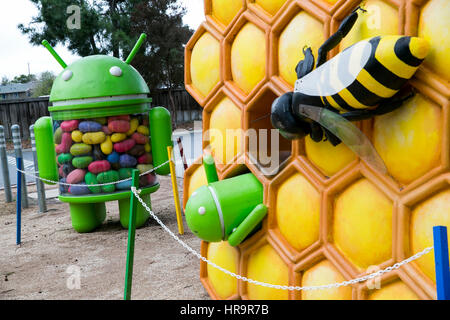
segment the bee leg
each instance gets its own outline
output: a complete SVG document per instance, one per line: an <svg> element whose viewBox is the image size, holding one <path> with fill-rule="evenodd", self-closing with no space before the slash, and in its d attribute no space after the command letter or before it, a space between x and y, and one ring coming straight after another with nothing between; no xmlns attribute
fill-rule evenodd
<svg viewBox="0 0 450 320"><path fill-rule="evenodd" d="M299 79L303 77L309 73L314 69L314 65L315 59L312 53L312 52L311 48L307 47L308 48L303 48L304 59L299 62L296 67L297 78Z"/></svg>
<svg viewBox="0 0 450 320"><path fill-rule="evenodd" d="M335 147L342 143L342 141L328 130L324 128L326 139L327 140Z"/></svg>
<svg viewBox="0 0 450 320"><path fill-rule="evenodd" d="M315 142L320 142L323 140L324 134L322 127L318 124L314 122L311 122L310 124L311 130L310 135L311 139Z"/></svg>
<svg viewBox="0 0 450 320"><path fill-rule="evenodd" d="M357 7L352 13L343 20L338 29L336 33L335 33L329 38L325 41L318 51L318 57L317 61L316 68L326 62L328 52L335 48L343 39L348 34L355 24L358 18L358 9L364 12L367 11L361 8L362 7Z"/></svg>

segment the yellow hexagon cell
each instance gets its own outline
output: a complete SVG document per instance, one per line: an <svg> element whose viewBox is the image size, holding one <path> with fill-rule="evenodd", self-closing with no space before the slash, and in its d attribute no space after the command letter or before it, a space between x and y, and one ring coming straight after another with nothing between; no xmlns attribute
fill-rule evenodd
<svg viewBox="0 0 450 320"><path fill-rule="evenodd" d="M221 23L226 26L228 26L243 7L243 3L242 0L212 0L212 15Z"/></svg>
<svg viewBox="0 0 450 320"><path fill-rule="evenodd" d="M382 285L381 289L372 290L369 294L368 299L371 300L417 300L419 299L415 293L405 284L401 281L396 281L386 285Z"/></svg>
<svg viewBox="0 0 450 320"><path fill-rule="evenodd" d="M382 158L386 164L390 174L400 182L405 183L409 183L426 173L439 164L441 153L442 135L442 112L441 108L425 98L422 95L418 94L406 103L400 109L385 115L376 118L374 126L374 145Z"/></svg>
<svg viewBox="0 0 450 320"><path fill-rule="evenodd" d="M298 15L294 17L281 34L279 39L278 54L279 73L281 77L293 86L294 86L297 79L295 69L300 60L304 60L303 48L306 46L312 49L314 56L317 56L317 50L325 40L323 30L323 24L318 20L307 13L302 11Z"/></svg>
<svg viewBox="0 0 450 320"><path fill-rule="evenodd" d="M272 15L275 15L278 11L283 5L287 0L255 0L254 2L257 4L267 12Z"/></svg>
<svg viewBox="0 0 450 320"><path fill-rule="evenodd" d="M360 269L365 269L373 265L377 265L387 260L391 257L392 249L392 224L393 204L389 199L370 182L366 179L360 179L338 196L335 202L333 225L333 235L336 246L342 251L344 255Z"/></svg>
<svg viewBox="0 0 450 320"><path fill-rule="evenodd" d="M394 35L399 33L398 10L394 7L381 0L367 0L363 8L368 11L365 13L358 12L359 18L352 29L349 33L343 40L340 45L341 50L342 50L361 40L382 35Z"/></svg>
<svg viewBox="0 0 450 320"><path fill-rule="evenodd" d="M343 282L345 280L335 267L327 260L324 260L303 273L301 286L317 286ZM352 289L348 286L342 286L344 287L330 289L320 290L302 291L301 296L302 300L352 300Z"/></svg>
<svg viewBox="0 0 450 320"><path fill-rule="evenodd" d="M429 55L425 61L434 70L445 77L450 81L450 65L448 61L450 58L450 44L448 40L448 37L450 33L450 21L449 17L450 11L450 2L447 0L433 0L428 2L422 10L420 18L418 34L421 37L429 41L431 48Z"/></svg>
<svg viewBox="0 0 450 320"><path fill-rule="evenodd" d="M320 206L320 194L310 183L306 178L299 174L294 174L279 187L277 194L276 211L277 223L280 231L286 239L295 249L300 251L311 245L318 240L319 236Z"/></svg>
<svg viewBox="0 0 450 320"><path fill-rule="evenodd" d="M430 199L420 204L412 210L411 216L410 237L410 243L412 254L418 253L428 247L433 246L433 227L438 225L445 226L450 229L450 187L446 190L441 192ZM435 267L433 254L428 254L415 261L420 269L431 279L435 282Z"/></svg>
<svg viewBox="0 0 450 320"><path fill-rule="evenodd" d="M205 98L220 81L220 43L209 33L205 33L196 43L192 51L191 62L190 66L191 70L191 77L193 85Z"/></svg>
<svg viewBox="0 0 450 320"><path fill-rule="evenodd" d="M270 245L266 244L249 255L248 260L247 273L247 277L251 279L268 283L279 285L288 285L289 279L288 268L284 262ZM249 299L256 300L283 300L288 299L288 293L286 290L282 290L260 286L253 284L248 284L247 292Z"/></svg>
<svg viewBox="0 0 450 320"><path fill-rule="evenodd" d="M226 97L217 105L211 115L209 132L211 149L217 164L229 164L241 150L242 138L242 133L241 124L242 116L241 111L230 99Z"/></svg>
<svg viewBox="0 0 450 320"><path fill-rule="evenodd" d="M207 181L206 174L203 166L199 166L190 177L189 180L189 185L188 189L189 193L189 197L187 198L190 198L193 192L200 187L208 184Z"/></svg>
<svg viewBox="0 0 450 320"><path fill-rule="evenodd" d="M323 141L318 143L313 141L308 135L305 140L305 144L306 154L310 161L324 173L328 177L332 176L341 170L358 157L353 152L343 143L335 147L331 143L327 141Z"/></svg>
<svg viewBox="0 0 450 320"><path fill-rule="evenodd" d="M209 260L221 267L234 273L237 273L238 257L238 253L236 249L228 244L228 242L219 242L217 243L209 243L208 246L207 256ZM236 294L237 294L237 280L231 276L224 273L208 264L207 266L208 278L216 293L221 299L226 299Z"/></svg>
<svg viewBox="0 0 450 320"><path fill-rule="evenodd" d="M247 23L238 33L233 43L231 50L231 69L234 82L248 95L253 90L256 85L264 79L266 72L266 44L265 33L252 23Z"/></svg>

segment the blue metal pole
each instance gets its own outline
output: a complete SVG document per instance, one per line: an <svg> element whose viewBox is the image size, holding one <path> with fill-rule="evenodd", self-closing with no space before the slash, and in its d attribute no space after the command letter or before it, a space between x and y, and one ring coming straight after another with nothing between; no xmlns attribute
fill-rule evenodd
<svg viewBox="0 0 450 320"><path fill-rule="evenodd" d="M450 300L450 274L449 255L448 246L447 227L443 226L435 226L433 229L434 249L435 255L436 288L437 288L437 300Z"/></svg>
<svg viewBox="0 0 450 320"><path fill-rule="evenodd" d="M17 245L21 244L21 215L22 203L21 205L22 199L21 200L22 190L22 173L19 171L17 171L17 191L16 210L16 214L17 216L16 221L17 226L16 239L16 243ZM17 169L22 171L22 158L18 157L16 160Z"/></svg>

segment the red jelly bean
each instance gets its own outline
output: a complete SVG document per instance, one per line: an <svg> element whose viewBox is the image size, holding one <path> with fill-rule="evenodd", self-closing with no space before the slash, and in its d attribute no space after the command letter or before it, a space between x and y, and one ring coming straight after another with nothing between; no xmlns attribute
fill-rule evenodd
<svg viewBox="0 0 450 320"><path fill-rule="evenodd" d="M57 154L65 153L69 153L72 145L72 140L71 133L67 132L64 132L61 139L61 144L60 144L57 146L56 146L55 150Z"/></svg>
<svg viewBox="0 0 450 320"><path fill-rule="evenodd" d="M128 121L122 120L116 120L109 122L108 127L108 128L111 132L122 133L127 133L130 128L130 124Z"/></svg>
<svg viewBox="0 0 450 320"><path fill-rule="evenodd" d="M132 139L138 144L145 144L149 142L149 138L146 136L137 132L132 135Z"/></svg>
<svg viewBox="0 0 450 320"><path fill-rule="evenodd" d="M138 158L138 163L141 164L152 164L153 160L152 155L148 153L143 155Z"/></svg>
<svg viewBox="0 0 450 320"><path fill-rule="evenodd" d="M98 160L100 161L95 161L89 164L88 169L90 173L96 174L110 170L111 166L109 162L105 160Z"/></svg>
<svg viewBox="0 0 450 320"><path fill-rule="evenodd" d="M71 132L77 129L79 124L79 120L71 120L69 121L63 121L60 126L62 131L67 132Z"/></svg>
<svg viewBox="0 0 450 320"><path fill-rule="evenodd" d="M119 153L123 153L128 151L132 149L135 145L136 144L135 140L131 139L128 139L119 143L115 143L114 146L114 150Z"/></svg>
<svg viewBox="0 0 450 320"><path fill-rule="evenodd" d="M122 115L118 116L113 116L108 118L108 123L114 121L119 120L123 120L129 122L131 119L129 115Z"/></svg>
<svg viewBox="0 0 450 320"><path fill-rule="evenodd" d="M111 135L112 133L107 126L103 126L102 129L103 132L107 135Z"/></svg>
<svg viewBox="0 0 450 320"><path fill-rule="evenodd" d="M80 169L75 169L67 176L66 181L69 184L76 184L84 181L86 173L86 170Z"/></svg>

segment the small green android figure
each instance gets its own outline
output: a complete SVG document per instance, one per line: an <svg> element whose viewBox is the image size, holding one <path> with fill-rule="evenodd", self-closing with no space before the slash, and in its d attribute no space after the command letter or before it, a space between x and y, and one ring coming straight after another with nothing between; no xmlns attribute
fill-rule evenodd
<svg viewBox="0 0 450 320"><path fill-rule="evenodd" d="M45 39L43 44L60 64L63 70L56 78L51 91L49 112L51 117L39 118L34 127L40 178L61 183L59 201L69 203L73 229L82 233L92 231L102 223L106 216L105 202L118 201L121 225L128 228L131 182L130 178L133 170L138 169L141 173L139 183L142 198L150 205L150 194L157 191L160 186L154 173L149 173L154 167L159 175L169 175L167 146L172 146L172 133L170 112L162 107L150 108L149 89L142 76L130 64L146 37L143 33L125 61L107 55L96 55L85 57L68 66ZM143 226L150 216L142 206L138 206L136 227Z"/></svg>
<svg viewBox="0 0 450 320"><path fill-rule="evenodd" d="M203 160L208 182L208 186L203 186L197 189L191 196L186 205L185 212L187 224L192 232L202 240L210 242L228 241L230 245L237 246L242 243L248 235L258 227L267 214L267 208L263 203L263 186L253 174L249 173L220 181L218 181L213 158L209 155L205 155Z"/></svg>

